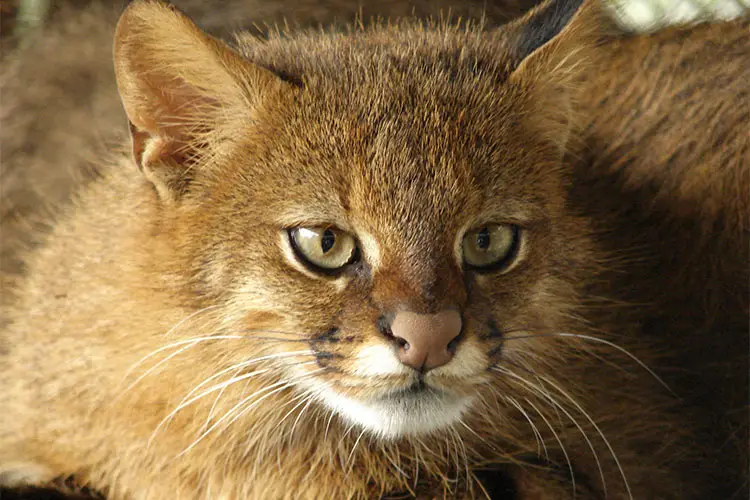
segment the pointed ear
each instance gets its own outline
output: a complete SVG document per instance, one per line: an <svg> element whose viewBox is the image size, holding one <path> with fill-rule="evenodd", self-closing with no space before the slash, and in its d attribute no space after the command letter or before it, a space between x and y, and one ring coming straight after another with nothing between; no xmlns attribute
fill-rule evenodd
<svg viewBox="0 0 750 500"><path fill-rule="evenodd" d="M515 37L513 41L514 47L514 55L519 62L524 60L554 38L559 36L568 26L571 20L583 4L583 0L550 0L539 5L515 23L514 29Z"/></svg>
<svg viewBox="0 0 750 500"><path fill-rule="evenodd" d="M597 0L547 0L526 15L503 28L503 43L506 55L510 58L512 70L509 81L526 90L534 107L533 113L541 134L556 143L563 152L571 132L577 122L575 101L581 81L594 67L600 55L598 48L603 40L615 30L614 24L605 13Z"/></svg>
<svg viewBox="0 0 750 500"><path fill-rule="evenodd" d="M268 70L255 66L229 47L200 30L192 21L169 4L152 0L136 0L124 11L117 25L114 46L114 61L118 88L130 125L134 160L153 184L163 199L174 200L187 189L191 177L201 160L209 155L207 150L221 140L221 130L229 116L246 115L252 122L262 106L270 100L282 100L295 89Z"/></svg>

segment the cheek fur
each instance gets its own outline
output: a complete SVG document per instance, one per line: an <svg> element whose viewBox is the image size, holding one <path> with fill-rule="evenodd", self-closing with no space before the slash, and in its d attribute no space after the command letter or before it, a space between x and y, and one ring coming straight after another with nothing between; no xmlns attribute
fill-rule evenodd
<svg viewBox="0 0 750 500"><path fill-rule="evenodd" d="M568 288L565 282L545 270L545 256L550 253L549 241L535 248L532 240L524 241L520 264L506 273L475 273L460 280L433 280L434 294L440 295L442 286L461 286L466 299L463 314L465 324L453 358L445 365L421 374L401 363L397 355L398 347L378 329L377 322L384 312L378 304L398 304L406 290L402 287L382 288L399 298L395 301L373 296L374 282L383 276L345 274L335 279L318 275L299 263L283 233L270 231L257 239L238 238L224 243L224 253L231 256L224 265L215 267L215 275L232 275L229 322L239 322L255 336L273 338L259 350L267 356L269 373L284 380L346 421L376 435L389 439L434 432L453 425L474 407L474 398L493 377L493 367L507 368L510 362L527 367L542 366L534 360L546 356L551 343L541 338L528 340L512 339L513 332L538 333L562 328ZM272 244L258 244L270 238Z"/></svg>

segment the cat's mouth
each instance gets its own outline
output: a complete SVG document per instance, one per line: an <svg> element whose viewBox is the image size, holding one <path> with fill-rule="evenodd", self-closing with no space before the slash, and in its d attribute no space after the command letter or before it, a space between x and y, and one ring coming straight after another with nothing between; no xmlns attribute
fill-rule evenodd
<svg viewBox="0 0 750 500"><path fill-rule="evenodd" d="M478 386L486 382L486 360L480 347L470 342L465 342L450 363L430 370L420 371L405 366L394 354L391 346L377 345L362 348L355 357L330 358L339 363L334 366L328 357L319 362L324 372L311 377L300 372L300 383L322 404L351 425L369 431L374 435L387 439L395 439L432 433L457 424L468 411L476 397Z"/></svg>
<svg viewBox="0 0 750 500"><path fill-rule="evenodd" d="M442 392L433 387L426 384L423 377L420 376L409 385L407 387L399 389L386 396L388 398L417 397L426 393Z"/></svg>
<svg viewBox="0 0 750 500"><path fill-rule="evenodd" d="M355 398L330 388L319 393L323 403L349 422L368 430L374 434L386 439L390 439L427 434L447 427L458 422L471 405L473 398L469 396L453 394L429 384L421 378L417 378L409 385L369 398Z"/></svg>
<svg viewBox="0 0 750 500"><path fill-rule="evenodd" d="M396 403L403 402L407 404L410 402L419 398L439 398L448 395L445 391L438 388L433 385L428 385L425 381L423 377L420 376L412 381L409 385L391 391L373 399L385 402Z"/></svg>

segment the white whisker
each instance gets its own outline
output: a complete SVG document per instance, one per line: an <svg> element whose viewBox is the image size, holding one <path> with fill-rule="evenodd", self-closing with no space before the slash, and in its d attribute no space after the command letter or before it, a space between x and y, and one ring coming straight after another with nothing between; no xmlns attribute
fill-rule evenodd
<svg viewBox="0 0 750 500"><path fill-rule="evenodd" d="M340 463L342 470L346 470L346 463L342 462L343 458L340 451L342 444L348 436L351 431L354 427L354 424L349 423L344 433L340 439L337 447L339 451L338 452L339 463Z"/></svg>
<svg viewBox="0 0 750 500"><path fill-rule="evenodd" d="M299 413L295 419L295 420L290 431L290 439L294 435L296 428L302 416L305 412L310 406L315 399L315 394L312 394L306 399L307 403Z"/></svg>
<svg viewBox="0 0 750 500"><path fill-rule="evenodd" d="M632 494L626 475L614 450L610 443L598 425L584 409L565 391L557 384L545 377L540 375L540 378L549 384L554 388L562 395L572 403L591 424L601 437L608 449L619 471L622 478L629 497L632 500Z"/></svg>
<svg viewBox="0 0 750 500"><path fill-rule="evenodd" d="M165 333L163 334L164 338L169 336L181 326L198 315L210 310L214 310L223 306L217 305L211 305L194 312L189 315L185 318L181 320L172 327Z"/></svg>
<svg viewBox="0 0 750 500"><path fill-rule="evenodd" d="M204 380L189 392L183 399L180 404L183 402L203 386L223 374L235 369L241 369L259 362L289 357L310 355L314 355L315 351L309 350L292 351L267 355L242 361L220 371Z"/></svg>
<svg viewBox="0 0 750 500"><path fill-rule="evenodd" d="M157 426L153 432L151 437L148 442L148 446L151 446L153 440L161 428L168 426L172 419L178 412L207 395L213 392L224 389L230 385L268 372L271 370L269 369L262 369L244 374L238 377L233 377L226 381L216 385L188 400L181 403L166 416Z"/></svg>
<svg viewBox="0 0 750 500"><path fill-rule="evenodd" d="M555 407L562 411L563 413L579 431L586 442L593 455L598 468L604 492L605 499L608 497L607 492L606 481L599 457L593 444L582 427L572 415L556 400L547 392L540 387L532 383L512 372L503 368L495 367L494 370L514 378L522 383L534 393L538 394L548 401Z"/></svg>
<svg viewBox="0 0 750 500"><path fill-rule="evenodd" d="M524 399L536 412L540 416L552 433L555 439L560 447L569 469L574 497L576 496L576 482L575 475L571 461L566 449L559 436L548 420L540 410L533 402L526 398Z"/></svg>
<svg viewBox="0 0 750 500"><path fill-rule="evenodd" d="M346 461L347 467L347 476L351 472L351 468L353 468L354 464L353 459L356 449L361 439L364 435L366 433L366 429L363 429L358 436L356 440Z"/></svg>
<svg viewBox="0 0 750 500"><path fill-rule="evenodd" d="M518 401L513 398L507 395L504 399L508 402L513 406L523 415L530 425L535 436L537 443L537 456L541 455L543 447L545 459L549 462L549 456L547 448L543 438L540 432L535 424L534 424L529 415L523 408Z"/></svg>
<svg viewBox="0 0 750 500"><path fill-rule="evenodd" d="M400 475L406 478L410 478L410 475L400 467L400 463L396 463L386 449L381 445L381 453L390 463L396 470ZM400 456L398 454L399 461L400 462Z"/></svg>
<svg viewBox="0 0 750 500"><path fill-rule="evenodd" d="M650 375L671 394L678 399L680 398L663 379L656 374L649 366L628 350L610 341L590 335L578 334L567 332L546 332L544 333L535 333L531 334L506 337L503 341L518 340L546 337L553 337L574 338L597 342L609 346L625 355L635 362Z"/></svg>
<svg viewBox="0 0 750 500"><path fill-rule="evenodd" d="M292 404L299 400L302 400L286 413L275 427L281 429L282 425L293 412L302 405L307 404L300 412L295 420L294 424L291 431L287 437L287 441L291 447L292 443L292 440L296 424L301 416L309 406L314 397L314 394L301 393L282 405L279 409ZM281 461L282 446L276 446L277 463L277 467L280 472L283 472L283 467Z"/></svg>
<svg viewBox="0 0 750 500"><path fill-rule="evenodd" d="M259 362L268 360L301 355L314 354L310 349L305 351L295 351L263 356L244 361L231 366L209 377L195 387L178 403L177 407L168 414L157 426L153 432L148 442L148 446L152 445L153 440L162 426L167 426L174 416L181 410L209 394L220 390L223 392L228 386L246 379L269 372L270 368L253 371L242 375L238 377L234 376L228 380L215 385L195 396L191 398L190 396L196 392L199 388L205 385L212 380L225 373L232 370L238 371L248 366ZM208 415L206 422L201 428L205 428L213 413L218 397L217 398ZM300 363L302 365L314 363L314 361Z"/></svg>
<svg viewBox="0 0 750 500"><path fill-rule="evenodd" d="M451 428L451 433L456 437L454 437L456 444L457 450L457 454L459 453L463 456L463 460L466 477L466 482L467 494L471 485L471 476L469 464L468 453L466 449L465 445L459 434L455 429ZM478 434L466 424L462 421L460 421L463 426L475 435ZM458 470L460 467L460 463L457 463L457 480L458 478Z"/></svg>
<svg viewBox="0 0 750 500"><path fill-rule="evenodd" d="M229 421L226 426L230 425L264 400L272 395L288 388L293 387L295 382L308 378L325 370L319 369L298 377L295 377L291 380L286 380L275 383L263 388L244 398L234 406L222 417L209 428L205 431L189 446L177 455L177 458L187 453L199 443L241 407L263 392L267 393L245 407L233 417Z"/></svg>
<svg viewBox="0 0 750 500"><path fill-rule="evenodd" d="M297 401L302 400L292 407L279 421L275 426L277 428L281 428L282 424L291 416L291 414L301 406L309 401L313 396L310 394L305 393L301 393L294 397L288 402L284 406L295 403Z"/></svg>
<svg viewBox="0 0 750 500"><path fill-rule="evenodd" d="M329 410L330 411L330 415L327 421L327 422L324 434L323 442L327 442L327 439L330 427L333 419L335 415L335 411Z"/></svg>
<svg viewBox="0 0 750 500"><path fill-rule="evenodd" d="M205 420L199 431L202 431L206 429L214 415L215 410L224 393L230 385L229 383L220 389L213 402ZM237 374L242 370L243 366L238 366L230 378L231 379L238 376ZM195 389L192 389L188 395L192 394ZM183 404L184 398L183 399L179 404ZM201 383L202 385L205 381Z"/></svg>
<svg viewBox="0 0 750 500"><path fill-rule="evenodd" d="M567 337L580 338L601 343L613 348L624 354L634 361L646 371L664 387L668 391L676 398L680 399L678 395L673 391L665 381L658 376L655 372L636 356L626 349L610 341L592 336L563 332L553 334L562 337Z"/></svg>
<svg viewBox="0 0 750 500"><path fill-rule="evenodd" d="M202 342L210 341L240 339L245 337L230 335L217 335L213 336L198 337L173 343L162 347L150 353L142 358L130 368L122 378L123 381L139 366L147 360L165 350L181 346L183 346L175 352L171 354L150 368L119 394L118 397L123 394L129 391L142 380L161 365L188 349Z"/></svg>

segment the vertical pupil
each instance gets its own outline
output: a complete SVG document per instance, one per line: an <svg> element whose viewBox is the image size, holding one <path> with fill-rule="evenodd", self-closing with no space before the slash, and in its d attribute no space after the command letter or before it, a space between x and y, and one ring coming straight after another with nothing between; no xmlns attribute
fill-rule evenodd
<svg viewBox="0 0 750 500"><path fill-rule="evenodd" d="M321 240L321 247L324 254L328 252L335 244L335 234L328 228L323 234Z"/></svg>
<svg viewBox="0 0 750 500"><path fill-rule="evenodd" d="M488 229L485 227L477 233L477 245L479 249L485 250L489 247L490 243L490 237Z"/></svg>

